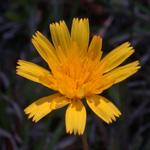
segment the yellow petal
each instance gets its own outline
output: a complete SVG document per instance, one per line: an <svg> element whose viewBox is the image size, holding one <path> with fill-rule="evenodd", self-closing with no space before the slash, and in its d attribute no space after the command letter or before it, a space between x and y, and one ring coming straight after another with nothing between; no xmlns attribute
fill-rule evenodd
<svg viewBox="0 0 150 150"><path fill-rule="evenodd" d="M86 98L87 102L87 103L89 106L93 111L96 115L97 115L108 124L112 122L112 118L115 122L115 119L116 121L115 116L118 117L122 114L120 112L115 105L105 98L101 96L97 95L93 95L91 96L90 96Z"/></svg>
<svg viewBox="0 0 150 150"><path fill-rule="evenodd" d="M118 66L130 56L134 51L132 48L131 46L130 48L130 43L128 42L125 43L119 46L113 50L102 59L101 62L102 64L106 62L108 62L107 69L106 67L105 73L110 71L116 67Z"/></svg>
<svg viewBox="0 0 150 150"><path fill-rule="evenodd" d="M56 23L50 24L50 28L52 40L54 45L56 49L57 50L58 50L58 46L60 46L62 49L65 55L67 55L67 52L70 48L71 41L70 34L66 25L64 21L60 21L59 25L58 23Z"/></svg>
<svg viewBox="0 0 150 150"><path fill-rule="evenodd" d="M43 68L38 65L35 64L27 61L21 60L18 61L19 66L15 67L17 68L16 72L17 74L26 78L35 82L41 83L42 84L47 87L51 88L52 83L53 85L53 79L54 81L52 74L51 76L50 72ZM43 78L46 80L41 80Z"/></svg>
<svg viewBox="0 0 150 150"><path fill-rule="evenodd" d="M104 77L102 83L100 83L98 88L94 89L94 87L91 93L94 94L100 94L105 90L112 86L115 82L115 78L113 77L111 78L107 78L105 79Z"/></svg>
<svg viewBox="0 0 150 150"><path fill-rule="evenodd" d="M115 77L103 76L102 80L103 80L99 87L99 89L103 89L103 90L107 89L112 86L115 82L116 77L115 79Z"/></svg>
<svg viewBox="0 0 150 150"><path fill-rule="evenodd" d="M82 56L83 53L84 55L86 51L89 43L89 23L88 19L82 19L78 20L78 17L77 19L73 19L72 27L71 32L71 38L72 42L77 42L79 49L79 51Z"/></svg>
<svg viewBox="0 0 150 150"><path fill-rule="evenodd" d="M77 133L80 135L84 133L85 126L86 122L86 111L84 106L80 100L78 99L74 99L70 104L67 109L66 112L65 120L66 122L66 132L72 134L73 132L76 136Z"/></svg>
<svg viewBox="0 0 150 150"><path fill-rule="evenodd" d="M26 114L31 114L27 117L30 118L34 117L33 118L32 121L38 122L36 121L38 121L52 111L50 107L51 102L59 97L60 97L62 96L58 93L52 95L45 97L44 97L34 102L30 105L24 110Z"/></svg>
<svg viewBox="0 0 150 150"><path fill-rule="evenodd" d="M77 91L77 97L81 99L83 98L86 92L86 89L81 87L81 89L80 87Z"/></svg>
<svg viewBox="0 0 150 150"><path fill-rule="evenodd" d="M71 102L72 101L64 96L63 96L58 98L54 100L53 100L50 106L51 109L53 110L61 108L65 106Z"/></svg>
<svg viewBox="0 0 150 150"><path fill-rule="evenodd" d="M93 60L98 59L99 61L102 55L102 50L101 52L102 44L102 38L99 37L101 36L94 36L90 44L87 54L87 56Z"/></svg>
<svg viewBox="0 0 150 150"><path fill-rule="evenodd" d="M32 42L35 47L39 53L48 64L51 68L52 61L54 62L55 60L55 63L58 63L58 57L54 48L47 38L41 33L38 31L37 31L36 35L35 33L36 36L33 35L33 37Z"/></svg>
<svg viewBox="0 0 150 150"><path fill-rule="evenodd" d="M141 66L137 66L139 65L139 61L135 61L135 62L130 63L126 65L119 67L111 71L104 76L107 76L109 78L114 78L115 80L114 84L120 82L124 80L132 75L137 72L140 67Z"/></svg>

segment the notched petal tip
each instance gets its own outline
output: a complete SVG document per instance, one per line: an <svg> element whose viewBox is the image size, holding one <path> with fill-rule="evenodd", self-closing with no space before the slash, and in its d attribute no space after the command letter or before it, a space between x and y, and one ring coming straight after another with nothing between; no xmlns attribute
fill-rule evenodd
<svg viewBox="0 0 150 150"><path fill-rule="evenodd" d="M15 67L19 67L25 62L27 61L24 60L18 60L17 62L18 66Z"/></svg>
<svg viewBox="0 0 150 150"><path fill-rule="evenodd" d="M49 24L49 28L51 29L54 25L53 24Z"/></svg>
<svg viewBox="0 0 150 150"><path fill-rule="evenodd" d="M136 63L136 68L139 69L141 68L140 63L138 60L134 62Z"/></svg>
<svg viewBox="0 0 150 150"><path fill-rule="evenodd" d="M37 31L36 30L35 35L43 35L40 31Z"/></svg>
<svg viewBox="0 0 150 150"><path fill-rule="evenodd" d="M73 18L73 21L79 21L79 18Z"/></svg>
<svg viewBox="0 0 150 150"><path fill-rule="evenodd" d="M32 35L31 42L34 44L33 42L36 42L37 38L37 36L36 35Z"/></svg>
<svg viewBox="0 0 150 150"><path fill-rule="evenodd" d="M50 29L55 27L59 27L60 25L60 21L59 23L57 22L53 23L52 23L48 26L50 26Z"/></svg>

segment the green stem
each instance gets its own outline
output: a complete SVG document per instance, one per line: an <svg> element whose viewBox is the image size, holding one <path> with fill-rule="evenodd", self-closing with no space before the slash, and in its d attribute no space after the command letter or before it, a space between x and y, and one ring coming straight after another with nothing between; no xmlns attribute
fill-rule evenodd
<svg viewBox="0 0 150 150"><path fill-rule="evenodd" d="M83 150L89 150L87 139L87 137L84 131L83 135L81 135L83 146Z"/></svg>

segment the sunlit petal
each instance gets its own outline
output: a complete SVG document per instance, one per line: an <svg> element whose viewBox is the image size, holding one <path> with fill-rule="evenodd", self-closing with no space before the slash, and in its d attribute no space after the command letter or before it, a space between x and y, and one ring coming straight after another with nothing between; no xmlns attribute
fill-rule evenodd
<svg viewBox="0 0 150 150"><path fill-rule="evenodd" d="M64 21L60 21L59 25L58 23L56 23L50 24L50 28L52 40L54 45L57 51L58 49L59 45L63 51L64 54L67 55L67 51L70 49L71 43L70 33L69 32L65 22ZM58 54L59 56L59 53Z"/></svg>
<svg viewBox="0 0 150 150"><path fill-rule="evenodd" d="M71 103L71 100L63 96L61 97L60 97L56 99L53 100L50 106L51 109L53 110L61 108L65 106L70 103Z"/></svg>
<svg viewBox="0 0 150 150"><path fill-rule="evenodd" d="M52 86L54 79L50 72L43 68L38 65L35 64L27 61L21 60L18 61L19 66L15 67L17 68L16 72L17 74L26 78L35 82L36 82L40 83L49 88L52 88L51 84ZM43 78L46 80L41 80Z"/></svg>
<svg viewBox="0 0 150 150"><path fill-rule="evenodd" d="M102 59L101 62L102 64L106 62L108 62L107 69L106 67L105 73L110 71L116 67L118 66L130 56L134 52L133 47L130 47L130 43L128 42L125 43L119 46L113 50Z"/></svg>
<svg viewBox="0 0 150 150"><path fill-rule="evenodd" d="M72 42L77 42L77 44L79 48L79 53L80 55L84 55L87 49L89 42L89 33L90 35L89 31L90 33L89 28L89 23L88 19L81 19L79 20L78 18L74 18L73 21L71 31L71 38Z"/></svg>
<svg viewBox="0 0 150 150"><path fill-rule="evenodd" d="M115 121L116 120L115 117L119 117L121 114L120 112L114 104L105 98L101 96L97 95L94 95L90 96L86 98L87 102L87 103L89 106L93 111L93 112L97 115L103 120L107 123L109 124L110 122L111 124L113 119Z"/></svg>
<svg viewBox="0 0 150 150"><path fill-rule="evenodd" d="M77 132L79 135L82 134L83 134L85 128L86 120L86 112L85 108L82 103L78 98L77 100L73 100L68 107L66 111L66 118L65 116L66 124L66 132L72 134L73 132L76 136Z"/></svg>
<svg viewBox="0 0 150 150"><path fill-rule="evenodd" d="M50 107L51 102L56 99L62 96L58 93L55 94L49 96L45 97L44 97L34 102L30 105L24 110L26 114L29 114L29 117L27 118L32 118L33 116L33 119L32 120L36 122L38 121L45 116L51 112L52 110Z"/></svg>
<svg viewBox="0 0 150 150"><path fill-rule="evenodd" d="M52 61L55 61L55 63L58 63L58 57L56 53L56 51L52 45L49 41L43 34L38 31L34 34L36 35L33 35L32 42L35 47L39 53L48 64L50 68L51 68L53 64L52 65Z"/></svg>
<svg viewBox="0 0 150 150"><path fill-rule="evenodd" d="M102 55L102 50L101 52L102 44L102 38L99 37L101 36L95 36L93 37L88 50L87 55L89 58L92 57L91 59L93 60L98 59L99 61Z"/></svg>
<svg viewBox="0 0 150 150"><path fill-rule="evenodd" d="M137 72L140 67L141 66L137 66L139 65L139 61L135 61L135 62L130 63L126 65L119 67L111 71L104 76L107 76L109 78L113 78L115 79L114 84L120 82L124 80L132 75Z"/></svg>

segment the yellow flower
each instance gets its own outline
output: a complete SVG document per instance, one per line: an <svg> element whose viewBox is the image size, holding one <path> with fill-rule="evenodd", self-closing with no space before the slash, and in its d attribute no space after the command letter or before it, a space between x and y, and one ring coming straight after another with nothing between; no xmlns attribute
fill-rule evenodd
<svg viewBox="0 0 150 150"><path fill-rule="evenodd" d="M33 81L40 83L49 88L57 92L57 93L40 99L36 101L29 106L25 109L25 113L29 114L29 118L33 117L33 121L37 122L38 121L52 111L59 108L69 105L66 111L65 120L67 133L83 134L85 128L86 120L86 110L82 102L84 100L86 100L87 104L93 111L97 115L108 124L117 119L114 117L119 117L121 114L114 104L105 98L99 95L105 90L115 84L127 78L137 72L140 67L138 61L133 62L123 66L117 67L130 56L134 51L129 42L123 44L113 50L107 55L101 59L102 55L102 40L100 36L94 36L89 46L89 23L88 19L73 19L72 27L71 32L71 36L66 25L64 21L57 23L50 24L51 35L54 46L50 43L44 35L37 31L33 37L32 42L39 53L47 63L51 71L49 71L33 63L21 60L18 61L19 66L17 66L17 74L22 76Z"/></svg>

